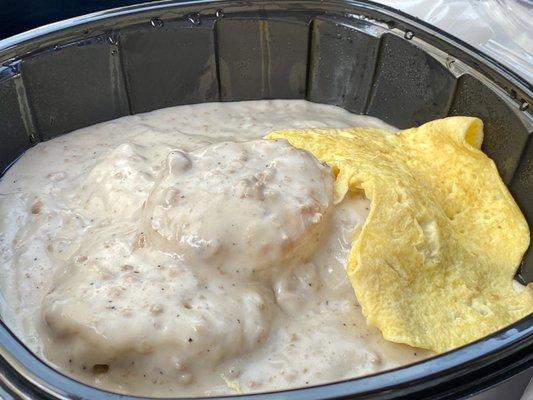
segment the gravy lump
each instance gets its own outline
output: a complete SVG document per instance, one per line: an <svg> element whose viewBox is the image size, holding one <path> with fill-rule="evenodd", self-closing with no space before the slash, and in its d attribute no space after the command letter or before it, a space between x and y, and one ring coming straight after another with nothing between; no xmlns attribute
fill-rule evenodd
<svg viewBox="0 0 533 400"><path fill-rule="evenodd" d="M308 153L290 146L287 142L259 140L269 131L288 128L369 126L393 130L375 118L353 115L339 108L300 101L277 100L174 107L103 123L42 143L29 150L0 180L0 264L3 319L36 354L62 371L89 384L119 392L151 396L211 395L284 389L356 377L421 360L431 353L385 341L377 329L367 326L344 268L352 240L367 216L370 201L355 194L333 206L333 172Z"/></svg>
<svg viewBox="0 0 533 400"><path fill-rule="evenodd" d="M204 147L190 153L185 153L179 150L169 153L163 173L148 197L143 215L147 242L164 251L181 254L187 263L207 263L211 267L221 268L223 272L232 273L237 269L246 274L283 263L300 262L307 259L314 252L332 210L333 178L330 168L321 164L309 153L297 149L285 142L271 142L262 140L240 143L226 142Z"/></svg>

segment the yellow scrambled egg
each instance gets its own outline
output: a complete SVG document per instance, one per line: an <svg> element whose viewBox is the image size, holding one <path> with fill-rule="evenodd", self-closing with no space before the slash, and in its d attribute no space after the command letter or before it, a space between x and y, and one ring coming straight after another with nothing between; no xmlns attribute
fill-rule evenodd
<svg viewBox="0 0 533 400"><path fill-rule="evenodd" d="M466 117L451 117L393 134L375 129L303 129L274 132L268 135L268 139L286 139L294 146L308 151L332 167L336 175L335 190L336 202L341 201L348 191L363 191L371 201L370 212L360 234L352 245L347 270L357 297L369 324L378 327L386 339L439 352L447 351L487 335L533 312L533 290L531 286L520 292L513 289L512 280L529 242L529 230L526 221L501 179L493 162L480 149L483 137L482 120Z"/></svg>

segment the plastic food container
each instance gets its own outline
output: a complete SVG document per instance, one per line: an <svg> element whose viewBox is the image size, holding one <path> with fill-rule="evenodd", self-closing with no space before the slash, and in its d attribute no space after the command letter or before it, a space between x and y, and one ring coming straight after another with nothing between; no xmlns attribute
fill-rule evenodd
<svg viewBox="0 0 533 400"><path fill-rule="evenodd" d="M270 0L262 1L217 1L161 2L112 10L53 24L0 41L0 172L34 144L98 122L164 107L201 102L279 98L301 99L337 105L350 111L375 116L402 129L448 115L469 115L481 117L485 124L484 151L492 157L532 226L533 222L533 141L532 86L529 82L459 40L406 15L367 1L331 0ZM533 314L513 325L468 346L410 366L370 376L313 387L243 397L258 399L307 399L332 398L383 399L403 398L458 399L475 394L477 400L518 398L533 374ZM0 394L1 398L124 399L130 398L95 389L68 378L39 360L21 344L4 324L0 322ZM533 251L528 253L517 278L523 282L533 281Z"/></svg>

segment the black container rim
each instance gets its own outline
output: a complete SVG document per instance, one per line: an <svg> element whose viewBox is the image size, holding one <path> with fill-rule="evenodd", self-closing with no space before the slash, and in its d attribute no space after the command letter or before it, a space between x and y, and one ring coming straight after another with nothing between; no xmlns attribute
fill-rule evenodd
<svg viewBox="0 0 533 400"><path fill-rule="evenodd" d="M410 398L456 398L486 389L494 384L533 366L533 313L519 321L487 337L463 347L438 356L403 367L357 378L337 382L275 392L217 397L221 398L288 399L311 399L334 398L388 399L406 396ZM364 15L383 23L393 23L395 28L411 31L416 36L429 43L437 43L439 48L479 71L508 93L512 88L518 95L518 100L532 103L532 84L504 65L451 35L416 18L387 6L364 0L284 0L253 0L249 1L217 0L203 0L189 1L167 0L153 3L146 3L93 13L49 24L0 41L0 65L8 65L16 59L37 51L56 39L68 37L68 33L76 34L89 25L109 22L108 29L113 30L113 20L121 17L160 13L177 9L182 16L199 9L213 11L220 8L231 7L245 9L251 5L263 11L275 11L280 10L325 12L343 10L356 15ZM126 396L90 387L62 374L38 358L0 320L0 379L11 392L23 398L52 397L67 399L149 399L145 397Z"/></svg>
<svg viewBox="0 0 533 400"><path fill-rule="evenodd" d="M385 23L391 22L401 30L409 30L416 36L439 44L441 49L454 56L460 52L461 60L484 74L500 86L506 86L503 78L513 85L529 104L533 101L533 83L524 78L504 64L457 37L420 19L395 8L369 0L285 0L286 7L294 11L314 10L319 11L332 10L336 7L351 8L354 15L362 14ZM0 40L0 65L8 64L14 57L36 49L35 45L36 40L41 38L45 39L74 27L79 27L119 17L137 14L157 12L161 13L179 7L181 16L185 16L191 11L197 11L199 7L209 10L238 5L243 8L253 5L260 6L261 11L272 11L279 10L279 0L249 0L245 1L225 0L161 0L110 9L83 15L47 24L7 38Z"/></svg>

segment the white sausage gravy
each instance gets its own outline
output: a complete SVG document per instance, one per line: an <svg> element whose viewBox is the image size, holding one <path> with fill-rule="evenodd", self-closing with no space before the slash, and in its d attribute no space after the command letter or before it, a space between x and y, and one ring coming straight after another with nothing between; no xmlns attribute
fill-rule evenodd
<svg viewBox="0 0 533 400"><path fill-rule="evenodd" d="M270 131L289 128L368 126L395 130L377 119L354 115L336 107L300 101L275 100L232 103L211 103L169 108L102 123L41 143L26 152L0 180L0 258L2 317L31 350L59 370L91 385L123 393L154 396L212 395L279 390L351 378L411 363L430 356L428 352L385 341L377 329L367 326L344 268L350 245L368 212L369 200L355 194L334 206L332 169L285 142L260 139Z"/></svg>

